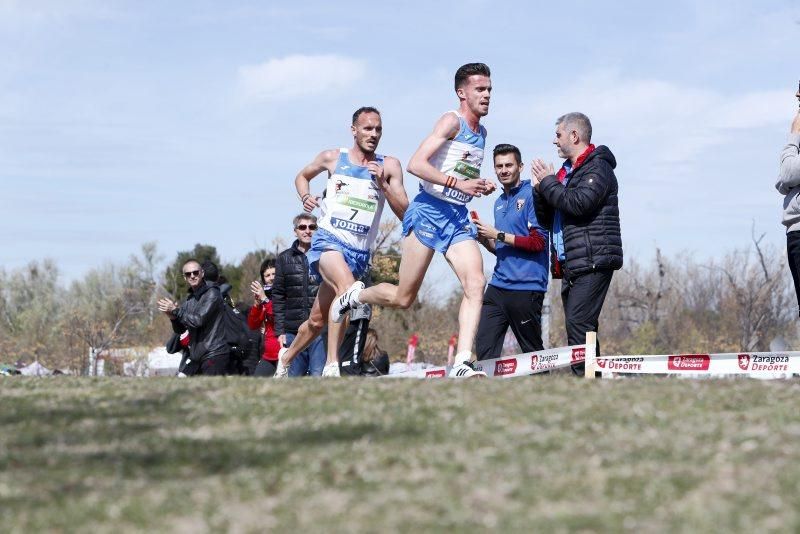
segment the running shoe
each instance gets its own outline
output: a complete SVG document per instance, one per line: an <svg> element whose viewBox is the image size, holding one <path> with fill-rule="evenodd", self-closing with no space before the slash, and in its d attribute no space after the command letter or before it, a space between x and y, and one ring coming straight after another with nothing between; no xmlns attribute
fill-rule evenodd
<svg viewBox="0 0 800 534"><path fill-rule="evenodd" d="M288 378L288 366L285 365L283 361L283 356L286 351L288 351L288 347L282 347L279 351L275 374L273 376L274 379L283 379Z"/></svg>
<svg viewBox="0 0 800 534"><path fill-rule="evenodd" d="M476 370L470 361L464 361L453 366L449 374L449 378L462 378L483 377L487 376L485 372Z"/></svg>
<svg viewBox="0 0 800 534"><path fill-rule="evenodd" d="M349 289L335 299L331 311L333 319L336 323L341 323L344 317L352 308L356 307L354 299L365 287L364 283L360 281L356 281Z"/></svg>
<svg viewBox="0 0 800 534"><path fill-rule="evenodd" d="M325 378L340 377L340 371L339 364L336 362L332 363L326 364L324 368L322 373L322 377Z"/></svg>

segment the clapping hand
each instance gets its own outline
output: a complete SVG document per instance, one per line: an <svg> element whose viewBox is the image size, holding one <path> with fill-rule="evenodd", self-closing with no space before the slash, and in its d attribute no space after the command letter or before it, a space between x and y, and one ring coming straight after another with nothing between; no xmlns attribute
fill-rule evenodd
<svg viewBox="0 0 800 534"><path fill-rule="evenodd" d="M176 303L170 299L166 298L162 298L157 302L157 306L160 311L170 316L174 316L174 312L178 307L177 303Z"/></svg>
<svg viewBox="0 0 800 534"><path fill-rule="evenodd" d="M532 179L534 187L538 188L539 185L543 179L547 176L555 174L555 170L552 163L546 164L542 159L534 159L531 164Z"/></svg>

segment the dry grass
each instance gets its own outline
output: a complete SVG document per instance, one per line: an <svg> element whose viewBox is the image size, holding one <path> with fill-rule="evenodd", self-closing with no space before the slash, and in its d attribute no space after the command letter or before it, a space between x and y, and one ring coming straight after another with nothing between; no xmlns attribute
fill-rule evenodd
<svg viewBox="0 0 800 534"><path fill-rule="evenodd" d="M0 379L0 487L1 531L266 531L325 532L514 531L539 532L790 531L800 530L800 419L797 408L800 383L783 382L644 379L584 382L566 375L502 381L298 380L281 383L251 379Z"/></svg>

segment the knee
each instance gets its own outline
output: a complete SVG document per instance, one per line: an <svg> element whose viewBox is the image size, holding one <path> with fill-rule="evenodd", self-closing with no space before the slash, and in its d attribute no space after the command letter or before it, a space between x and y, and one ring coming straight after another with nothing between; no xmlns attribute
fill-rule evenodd
<svg viewBox="0 0 800 534"><path fill-rule="evenodd" d="M464 285L464 293L467 298L482 300L486 284L486 278L483 273L479 273L466 278Z"/></svg>
<svg viewBox="0 0 800 534"><path fill-rule="evenodd" d="M410 294L398 294L395 299L395 303L396 307L405 310L412 306L416 299L416 295Z"/></svg>
<svg viewBox="0 0 800 534"><path fill-rule="evenodd" d="M312 315L306 322L309 331L315 335L317 335L321 332L325 325L323 320L321 316Z"/></svg>

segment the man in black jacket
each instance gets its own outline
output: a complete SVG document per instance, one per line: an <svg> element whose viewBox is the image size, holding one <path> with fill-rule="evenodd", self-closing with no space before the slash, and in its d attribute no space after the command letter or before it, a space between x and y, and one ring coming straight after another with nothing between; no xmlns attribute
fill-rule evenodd
<svg viewBox="0 0 800 534"><path fill-rule="evenodd" d="M570 113L558 118L554 144L558 147L558 156L566 159L557 174L552 164L546 165L540 158L532 163L533 183L539 194L535 196L538 220L550 230L553 277L562 277L562 297L569 345L585 344L586 331L598 331L598 320L614 271L622 267L623 257L618 202L618 184L614 171L616 160L608 147L591 145L592 128L588 117L581 113ZM580 374L583 369L582 365L572 368Z"/></svg>
<svg viewBox="0 0 800 534"><path fill-rule="evenodd" d="M296 239L290 248L280 253L276 260L275 278L272 291L273 307L275 318L275 331L282 348L290 346L299 328L308 318L319 287L319 281L311 278L306 254L310 248L313 235L317 228L317 219L313 214L303 213L294 218L293 223ZM309 375L314 376L321 376L327 359L322 337L318 337L292 360L288 373L290 377Z"/></svg>
<svg viewBox="0 0 800 534"><path fill-rule="evenodd" d="M229 360L229 347L226 339L222 313L223 302L218 286L206 283L203 270L199 262L191 258L183 265L182 272L189 286L189 294L185 302L180 306L170 299L165 298L158 300L158 309L163 312L170 318L174 332L179 335L188 329L189 335L189 353L191 373L185 374L214 375L224 375L227 369Z"/></svg>

